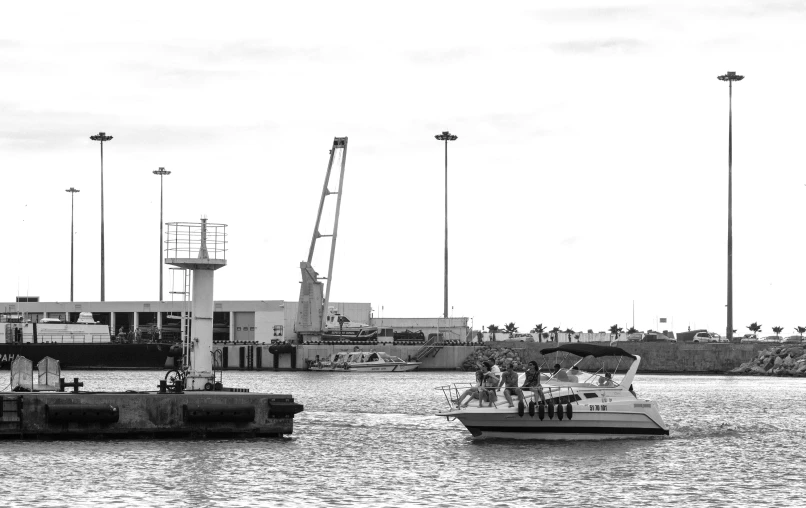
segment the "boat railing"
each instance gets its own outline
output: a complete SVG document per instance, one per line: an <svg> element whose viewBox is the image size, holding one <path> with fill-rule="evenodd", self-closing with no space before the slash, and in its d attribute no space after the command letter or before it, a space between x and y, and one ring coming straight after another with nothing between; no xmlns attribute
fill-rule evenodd
<svg viewBox="0 0 806 508"><path fill-rule="evenodd" d="M584 399L580 394L579 387L541 385L538 387L526 388L518 386L517 391L521 392L524 405L533 402L537 404L541 402L545 404L572 404ZM435 387L442 392L448 405L451 409L456 409L460 397L469 389L478 389L479 387L476 383L470 382L454 383L447 385ZM493 390L497 393L502 394L506 387L482 387L482 389ZM475 398L471 397L472 398L466 399L467 405ZM518 400L517 395L513 393L513 400ZM498 408L497 404L493 403L494 407Z"/></svg>
<svg viewBox="0 0 806 508"><path fill-rule="evenodd" d="M62 334L52 333L43 334L38 334L37 342L42 343L106 343L110 342L110 336L104 333L98 334L76 334L66 333Z"/></svg>
<svg viewBox="0 0 806 508"><path fill-rule="evenodd" d="M461 382L457 383L453 383L446 385L436 387L435 390L440 390L443 394L449 407L453 408L461 395L467 390L479 386L475 383L471 382Z"/></svg>

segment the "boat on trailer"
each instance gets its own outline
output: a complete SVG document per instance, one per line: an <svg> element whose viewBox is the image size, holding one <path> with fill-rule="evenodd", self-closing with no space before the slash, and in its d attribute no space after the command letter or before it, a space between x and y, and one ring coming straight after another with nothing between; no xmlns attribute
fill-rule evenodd
<svg viewBox="0 0 806 508"><path fill-rule="evenodd" d="M510 408L500 396L497 403L483 403L474 399L464 407L457 407L451 400L458 400L470 384L453 384L436 388L444 393L450 409L436 414L450 420L458 419L476 439L493 438L547 440L591 440L664 436L670 433L660 414L657 402L639 397L633 389L633 383L641 358L616 347L591 344L572 343L541 350L543 357L555 353L565 353L579 357L571 369L560 369L552 372L537 391L523 391L523 398L512 397L517 404ZM619 379L618 366L610 373L601 368L593 372L575 369L584 359L591 356L595 358L619 357L620 361L626 358L633 361L626 372ZM519 386L523 385L523 373L519 378Z"/></svg>
<svg viewBox="0 0 806 508"><path fill-rule="evenodd" d="M318 371L363 372L404 372L416 370L422 362L408 362L396 356L393 356L385 352L379 352L371 351L367 352L361 351L356 351L350 352L345 351L334 353L329 360L321 361L315 361L310 365L309 370Z"/></svg>

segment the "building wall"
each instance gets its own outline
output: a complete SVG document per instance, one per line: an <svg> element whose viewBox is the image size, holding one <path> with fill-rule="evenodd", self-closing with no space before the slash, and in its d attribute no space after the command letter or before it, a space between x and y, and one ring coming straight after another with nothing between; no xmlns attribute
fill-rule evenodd
<svg viewBox="0 0 806 508"><path fill-rule="evenodd" d="M421 330L427 338L432 333L442 333L445 340L458 340L463 342L467 340L469 331L468 326L468 318L464 317L458 317L456 318L372 318L371 324L379 328L384 328L391 327L395 332L408 330L416 332Z"/></svg>

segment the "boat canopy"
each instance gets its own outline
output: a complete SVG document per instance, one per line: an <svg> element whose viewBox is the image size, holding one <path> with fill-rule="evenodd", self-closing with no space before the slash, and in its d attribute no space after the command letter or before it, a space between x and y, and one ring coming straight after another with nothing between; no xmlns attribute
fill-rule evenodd
<svg viewBox="0 0 806 508"><path fill-rule="evenodd" d="M551 348L547 348L540 351L542 355L558 352L567 352L582 357L592 356L598 358L608 356L625 356L636 360L636 357L620 348L616 347L581 343L570 343Z"/></svg>

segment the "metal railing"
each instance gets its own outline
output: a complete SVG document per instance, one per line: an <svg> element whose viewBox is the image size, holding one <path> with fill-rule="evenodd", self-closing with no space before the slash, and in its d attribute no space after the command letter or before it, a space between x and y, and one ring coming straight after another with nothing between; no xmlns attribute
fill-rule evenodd
<svg viewBox="0 0 806 508"><path fill-rule="evenodd" d="M227 241L226 224L219 224L207 223L204 218L201 223L175 222L166 224L165 257L186 259L203 258L217 260L226 260Z"/></svg>

